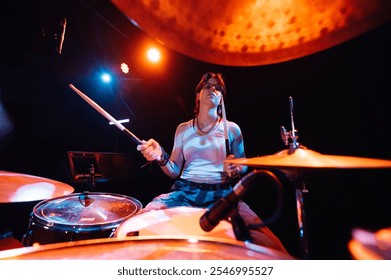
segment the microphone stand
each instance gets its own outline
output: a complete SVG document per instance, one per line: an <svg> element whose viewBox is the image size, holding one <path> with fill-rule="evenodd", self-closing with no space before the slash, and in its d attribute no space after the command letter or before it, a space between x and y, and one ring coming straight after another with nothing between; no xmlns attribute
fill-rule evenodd
<svg viewBox="0 0 391 280"><path fill-rule="evenodd" d="M96 185L96 180L94 164L89 165L91 166L89 170L89 174L90 190L93 191L95 189Z"/></svg>
<svg viewBox="0 0 391 280"><path fill-rule="evenodd" d="M79 202L85 207L86 207L90 206L93 200L89 197L90 191L92 191L94 190L96 186L96 182L95 169L94 164L91 164L89 170L89 182L88 186L84 192L79 195Z"/></svg>
<svg viewBox="0 0 391 280"><path fill-rule="evenodd" d="M243 241L252 242L252 238L250 234L250 232L243 219L240 215L238 211L237 207L236 207L228 218L228 221L231 223L236 240Z"/></svg>

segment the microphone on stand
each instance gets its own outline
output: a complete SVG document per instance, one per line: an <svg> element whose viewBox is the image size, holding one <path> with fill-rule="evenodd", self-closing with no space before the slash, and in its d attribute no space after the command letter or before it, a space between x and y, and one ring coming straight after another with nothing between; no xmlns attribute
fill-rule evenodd
<svg viewBox="0 0 391 280"><path fill-rule="evenodd" d="M201 227L204 231L209 232L217 226L221 220L225 219L235 210L237 205L239 201L249 190L250 185L253 181L253 175L259 171L255 170L245 176L236 184L231 192L226 196L221 198L209 209L202 215L199 222Z"/></svg>
<svg viewBox="0 0 391 280"><path fill-rule="evenodd" d="M96 185L96 182L95 169L93 164L91 164L91 166L89 170L89 176L90 174L89 178L90 182L91 190L95 189Z"/></svg>

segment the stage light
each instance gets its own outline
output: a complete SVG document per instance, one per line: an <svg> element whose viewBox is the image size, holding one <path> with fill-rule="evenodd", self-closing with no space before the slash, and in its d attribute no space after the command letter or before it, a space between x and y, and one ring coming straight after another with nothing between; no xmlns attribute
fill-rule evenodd
<svg viewBox="0 0 391 280"><path fill-rule="evenodd" d="M121 63L121 69L124 74L128 74L129 72L129 66L125 63Z"/></svg>
<svg viewBox="0 0 391 280"><path fill-rule="evenodd" d="M110 83L112 80L112 78L110 74L106 72L102 74L101 77L102 81L106 83Z"/></svg>
<svg viewBox="0 0 391 280"><path fill-rule="evenodd" d="M161 56L160 51L156 48L150 48L147 52L147 56L148 60L154 63L156 63L160 60Z"/></svg>

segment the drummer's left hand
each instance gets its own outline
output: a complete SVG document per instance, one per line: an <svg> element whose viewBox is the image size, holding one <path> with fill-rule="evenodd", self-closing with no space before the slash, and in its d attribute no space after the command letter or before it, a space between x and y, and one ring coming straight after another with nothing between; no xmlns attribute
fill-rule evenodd
<svg viewBox="0 0 391 280"><path fill-rule="evenodd" d="M224 162L224 165L223 170L225 174L227 174L228 177L233 178L238 177L240 174L240 167L236 164ZM226 160L233 159L235 156L232 154L227 157L226 156Z"/></svg>

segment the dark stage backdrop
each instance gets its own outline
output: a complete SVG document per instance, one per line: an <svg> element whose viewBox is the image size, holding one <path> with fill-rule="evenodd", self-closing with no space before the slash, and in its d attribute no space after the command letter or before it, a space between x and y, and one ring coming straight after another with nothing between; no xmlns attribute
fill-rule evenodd
<svg viewBox="0 0 391 280"><path fill-rule="evenodd" d="M156 195L169 191L172 181L166 177L155 163L141 168L146 162L137 151L134 143L115 127L108 125L106 120L68 87L71 82L117 118L128 118L132 121L125 126L142 139L156 138L169 152L177 124L192 117L195 87L204 71L221 71L227 82L226 116L240 125L244 136L247 158L273 154L286 148L280 137L280 125L291 129L288 97L293 96L295 125L299 133L299 142L309 149L325 154L391 159L390 134L390 101L391 25L387 24L335 47L309 56L277 64L252 67L233 67L208 64L165 49L167 68L159 73L142 69L135 59L130 60L131 76L127 78L121 77L112 86L104 85L94 75L94 70L118 62L121 57L136 55L130 53L139 40L150 39L114 9L96 10L77 1L66 1L55 9L49 5L26 7L17 14L2 15L1 26L2 37L0 75L1 99L13 130L1 139L0 169L45 177L69 183L68 151L110 152L127 154L132 160L132 169L126 178L101 182L97 187L98 191L119 193L139 199L144 205ZM315 170L309 169L300 174L309 188L304 197L311 259L350 259L347 245L354 227L377 230L391 225L391 206L390 170L359 170L343 169ZM294 187L280 170L275 170L284 185L282 209L279 219L270 226L292 255L300 258L296 205ZM277 205L274 186L269 180L260 180L245 199L264 220L273 214ZM27 230L28 216L36 202L0 206L7 208L8 221L18 238ZM56 26L63 13L67 15L68 24L62 54L58 55L53 52L53 40L42 35L39 30Z"/></svg>

